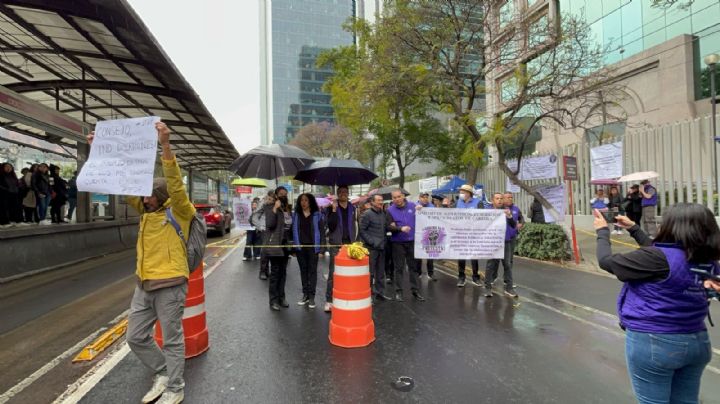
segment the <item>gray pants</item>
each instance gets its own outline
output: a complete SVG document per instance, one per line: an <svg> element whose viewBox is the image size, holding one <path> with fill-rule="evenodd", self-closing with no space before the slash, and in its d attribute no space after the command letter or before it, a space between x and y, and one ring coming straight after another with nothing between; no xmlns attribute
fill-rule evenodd
<svg viewBox="0 0 720 404"><path fill-rule="evenodd" d="M131 349L146 366L158 374L169 376L167 389L176 392L182 390L184 386L183 376L185 357L185 348L182 321L187 291L187 283L180 285L147 292L136 286L129 313L127 333L127 342ZM153 337L153 328L156 320L159 320L163 335L163 348L161 351Z"/></svg>
<svg viewBox="0 0 720 404"><path fill-rule="evenodd" d="M490 288L497 277L499 269L499 265L502 260L503 267L503 276L505 288L513 288L513 278L512 274L513 258L516 240L514 239L509 241L505 241L504 256L503 260L497 259L491 259L487 261L485 275L485 287Z"/></svg>
<svg viewBox="0 0 720 404"><path fill-rule="evenodd" d="M643 224L642 226L645 231L650 237L654 238L657 233L656 211L656 206L642 206L642 215L641 219Z"/></svg>

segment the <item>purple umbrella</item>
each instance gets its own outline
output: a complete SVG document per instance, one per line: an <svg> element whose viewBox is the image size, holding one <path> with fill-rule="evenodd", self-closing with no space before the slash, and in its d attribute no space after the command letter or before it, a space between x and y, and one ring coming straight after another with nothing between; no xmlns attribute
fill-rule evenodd
<svg viewBox="0 0 720 404"><path fill-rule="evenodd" d="M332 200L330 198L324 197L315 198L318 205L318 207L323 208L329 206L331 203L332 205Z"/></svg>
<svg viewBox="0 0 720 404"><path fill-rule="evenodd" d="M356 160L344 160L332 158L325 160L317 161L313 163L301 170L296 174L295 179L312 185L323 185L327 186L367 184L378 176Z"/></svg>

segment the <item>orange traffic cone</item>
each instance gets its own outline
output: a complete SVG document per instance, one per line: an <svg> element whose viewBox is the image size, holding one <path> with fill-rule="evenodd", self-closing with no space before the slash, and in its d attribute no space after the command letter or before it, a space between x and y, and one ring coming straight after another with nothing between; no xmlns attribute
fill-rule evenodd
<svg viewBox="0 0 720 404"><path fill-rule="evenodd" d="M206 321L203 266L202 261L198 268L190 274L188 282L188 289L182 323L183 327L185 346L185 359L190 358L200 355L209 349L209 336ZM161 348L163 344L162 330L159 322L156 322L155 340Z"/></svg>
<svg viewBox="0 0 720 404"><path fill-rule="evenodd" d="M346 348L366 347L375 340L374 325L372 318L372 307L369 266L369 257L358 260L348 257L346 247L342 247L335 259L335 268L333 277L333 297L332 312L329 327L329 339L331 344Z"/></svg>

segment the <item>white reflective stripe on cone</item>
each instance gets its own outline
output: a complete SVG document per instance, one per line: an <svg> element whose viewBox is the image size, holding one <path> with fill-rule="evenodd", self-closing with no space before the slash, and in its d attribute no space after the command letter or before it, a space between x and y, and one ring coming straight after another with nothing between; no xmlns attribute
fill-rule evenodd
<svg viewBox="0 0 720 404"><path fill-rule="evenodd" d="M346 310L358 310L367 308L372 305L372 301L371 296L367 298L354 300L346 300L334 298L332 303L333 309Z"/></svg>
<svg viewBox="0 0 720 404"><path fill-rule="evenodd" d="M203 303L190 307L186 307L184 310L183 319L185 319L197 316L204 313L205 311L205 303Z"/></svg>
<svg viewBox="0 0 720 404"><path fill-rule="evenodd" d="M336 265L334 270L334 274L342 276L360 276L369 274L369 267L365 265L361 266L340 266Z"/></svg>

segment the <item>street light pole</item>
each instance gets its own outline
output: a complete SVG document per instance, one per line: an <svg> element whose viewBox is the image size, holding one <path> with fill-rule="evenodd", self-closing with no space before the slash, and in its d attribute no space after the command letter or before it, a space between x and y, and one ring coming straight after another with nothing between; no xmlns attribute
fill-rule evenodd
<svg viewBox="0 0 720 404"><path fill-rule="evenodd" d="M711 126L712 131L711 135L713 143L713 157L714 176L716 184L716 188L715 189L716 193L720 193L720 178L718 177L717 154L717 146L718 136L716 128L716 113L717 115L716 106L716 97L717 99L715 80L715 72L718 62L720 62L720 55L716 54L709 54L704 59L704 63L708 66L710 78ZM715 210L715 198L713 194L713 210ZM720 213L716 211L715 214Z"/></svg>

